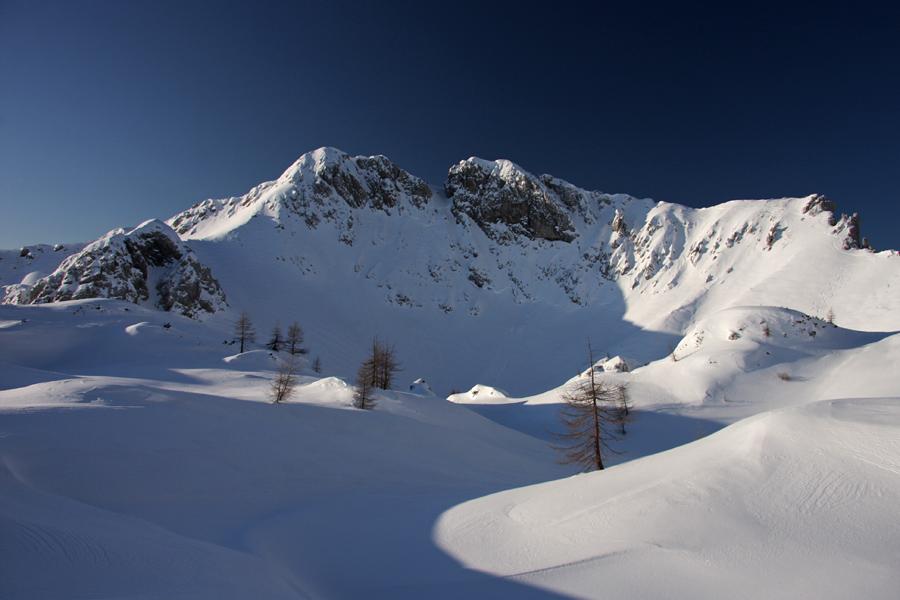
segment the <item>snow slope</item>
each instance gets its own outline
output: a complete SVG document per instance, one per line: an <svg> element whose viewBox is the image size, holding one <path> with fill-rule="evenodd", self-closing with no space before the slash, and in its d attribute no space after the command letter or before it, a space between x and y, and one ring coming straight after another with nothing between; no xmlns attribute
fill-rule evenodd
<svg viewBox="0 0 900 600"><path fill-rule="evenodd" d="M431 395L384 392L374 413L351 409L351 389L339 379L314 377L305 370L294 402L272 406L266 396L275 362L268 352L256 351L235 357L233 346L213 343L201 325L179 316L163 328L168 315L117 301L102 300L0 309L0 382L0 551L0 596L20 598L149 597L247 598L366 597L383 587L384 597L415 597L389 592L397 586L426 585L453 576L464 582L490 579L465 573L431 545L429 526L441 511L463 500L513 486L549 479L563 474L544 445ZM59 343L63 356L47 361L40 351ZM96 350L91 361L75 355L74 347ZM346 574L346 561L359 562L354 574ZM409 569L421 562L412 580Z"/></svg>
<svg viewBox="0 0 900 600"><path fill-rule="evenodd" d="M627 597L666 598L895 598L900 585L900 527L895 514L900 495L900 404L897 398L823 401L798 408L762 413L681 448L599 472L501 493L462 504L442 515L434 530L437 543L465 566L568 597L581 598Z"/></svg>
<svg viewBox="0 0 900 600"><path fill-rule="evenodd" d="M416 382L417 393L384 392L374 412L355 411L347 383L303 369L297 396L289 404L271 405L266 395L279 357L257 350L240 355L205 324L117 300L83 300L49 305L0 307L0 596L20 598L246 598L602 598L612 594L634 597L847 597L853 590L875 599L895 595L900 554L895 509L900 493L900 385L892 370L900 357L900 336L848 331L785 309L733 308L700 323L676 350L684 355L628 370L603 372L611 382L629 379L638 413L616 465L601 473L565 478L572 470L555 464L543 427L554 427L557 391L518 400L485 385L447 403ZM484 418L476 414L484 408L507 409ZM700 395L707 385L730 396Z"/></svg>

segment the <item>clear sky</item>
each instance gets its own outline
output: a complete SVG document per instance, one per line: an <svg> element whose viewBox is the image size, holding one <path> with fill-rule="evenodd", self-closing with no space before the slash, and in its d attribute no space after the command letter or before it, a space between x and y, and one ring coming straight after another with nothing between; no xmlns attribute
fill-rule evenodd
<svg viewBox="0 0 900 600"><path fill-rule="evenodd" d="M93 240L113 228L133 226L149 218L167 218L204 199L235 196L276 177L303 153L328 144L355 155L382 154L434 185L442 185L449 167L466 157L507 158L536 173L550 173L581 187L703 207L733 199L826 194L845 213L861 213L863 233L877 249L900 248L900 10L891 2L615 2L291 2L91 1L0 0L0 247Z"/></svg>

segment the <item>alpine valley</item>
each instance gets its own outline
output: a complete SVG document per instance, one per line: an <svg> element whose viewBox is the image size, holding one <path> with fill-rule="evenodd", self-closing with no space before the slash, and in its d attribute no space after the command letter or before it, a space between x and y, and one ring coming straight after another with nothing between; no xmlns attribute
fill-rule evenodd
<svg viewBox="0 0 900 600"><path fill-rule="evenodd" d="M900 586L900 334L900 254L873 250L861 235L859 216L841 215L825 196L735 201L700 209L583 189L549 175L533 175L510 161L469 158L452 167L442 188L430 185L381 156L355 158L330 147L305 154L280 176L239 197L201 202L168 219L115 230L92 243L25 247L0 253L0 598L772 598L894 598ZM605 471L575 476L551 448L561 393L587 368L589 340L601 379L628 388L637 415ZM353 377L376 335L396 348L403 390L381 392L374 411L352 409ZM274 326L302 325L308 346L295 394L288 403L270 404L271 381L289 355L264 347ZM242 354L234 343L234 323L244 310L253 319L258 342Z"/></svg>

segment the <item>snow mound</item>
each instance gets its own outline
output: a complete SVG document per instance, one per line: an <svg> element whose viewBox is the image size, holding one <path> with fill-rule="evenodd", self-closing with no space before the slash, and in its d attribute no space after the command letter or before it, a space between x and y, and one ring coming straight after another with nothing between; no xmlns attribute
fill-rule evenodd
<svg viewBox="0 0 900 600"><path fill-rule="evenodd" d="M828 401L760 415L680 448L594 473L498 494L456 506L441 517L434 531L437 543L465 566L573 597L612 597L719 598L733 595L736 589L753 589L752 597L797 596L823 598L893 598L900 584L896 561L900 523L893 517L900 492L900 399ZM635 577L635 572L655 575Z"/></svg>
<svg viewBox="0 0 900 600"><path fill-rule="evenodd" d="M634 359L615 356L613 357L599 360L595 362L593 369L609 373L625 373L633 371L644 365Z"/></svg>
<svg viewBox="0 0 900 600"><path fill-rule="evenodd" d="M723 361L733 361L736 366L743 371L755 370L776 364L795 361L800 356L822 356L831 351L858 347L883 339L889 333L863 332L844 329L817 317L812 317L795 310L773 307L738 307L720 311L698 322L685 336L673 351L674 358L678 361L717 363Z"/></svg>
<svg viewBox="0 0 900 600"><path fill-rule="evenodd" d="M447 398L452 402L461 404L472 403L484 404L495 403L503 403L509 401L508 394L502 390L489 386L477 384L467 392L454 394Z"/></svg>
<svg viewBox="0 0 900 600"><path fill-rule="evenodd" d="M420 378L415 381L410 385L408 389L408 393L419 395L428 396L436 396L432 390L425 380Z"/></svg>

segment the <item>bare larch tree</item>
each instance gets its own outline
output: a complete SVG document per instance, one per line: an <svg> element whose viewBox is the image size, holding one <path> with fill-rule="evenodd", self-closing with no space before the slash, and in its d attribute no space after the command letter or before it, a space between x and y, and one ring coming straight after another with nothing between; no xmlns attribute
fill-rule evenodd
<svg viewBox="0 0 900 600"><path fill-rule="evenodd" d="M275 352L280 352L281 347L284 343L284 339L280 327L280 325L277 321L273 328L270 340L267 344L267 347L271 350Z"/></svg>
<svg viewBox="0 0 900 600"><path fill-rule="evenodd" d="M244 353L245 343L255 342L256 333L249 313L245 310L243 310L238 318L234 323L234 341L240 341L240 353Z"/></svg>
<svg viewBox="0 0 900 600"><path fill-rule="evenodd" d="M374 378L374 363L370 360L366 360L360 366L356 377L353 398L353 407L365 410L374 408L377 402L374 390L375 388L372 382Z"/></svg>
<svg viewBox="0 0 900 600"><path fill-rule="evenodd" d="M289 351L292 355L303 354L307 354L310 349L302 347L304 340L304 331L297 321L294 321L292 325L288 328L287 337L287 343L289 347Z"/></svg>
<svg viewBox="0 0 900 600"><path fill-rule="evenodd" d="M626 420L631 420L632 416L630 401L625 386L612 386L601 381L595 371L593 352L588 340L589 368L587 372L580 374L575 383L570 385L562 394L563 403L559 415L566 432L553 434L559 442L552 447L561 452L560 464L572 464L578 466L581 472L604 469L604 458L621 453L611 448L610 443L621 441Z"/></svg>
<svg viewBox="0 0 900 600"><path fill-rule="evenodd" d="M279 366L278 372L274 380L270 389L270 395L273 403L279 403L288 400L293 393L296 385L298 367L296 358L292 354L288 361L282 361Z"/></svg>

